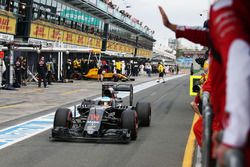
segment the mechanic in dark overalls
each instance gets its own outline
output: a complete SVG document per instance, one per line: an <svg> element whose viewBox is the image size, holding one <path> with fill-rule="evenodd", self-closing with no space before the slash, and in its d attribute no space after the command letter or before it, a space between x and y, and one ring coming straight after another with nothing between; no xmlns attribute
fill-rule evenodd
<svg viewBox="0 0 250 167"><path fill-rule="evenodd" d="M72 74L73 72L73 68L72 64L71 59L67 59L66 66L65 64L66 70L66 75L67 79L71 79Z"/></svg>
<svg viewBox="0 0 250 167"><path fill-rule="evenodd" d="M46 88L46 77L47 69L44 59L44 57L42 56L38 63L37 67L38 77L39 77L38 82L38 87L41 87L41 81L43 78L44 88Z"/></svg>
<svg viewBox="0 0 250 167"><path fill-rule="evenodd" d="M28 75L27 70L28 70L27 59L25 58L23 58L21 65L21 69L22 83L23 86L26 86L27 85L26 81L27 82Z"/></svg>
<svg viewBox="0 0 250 167"><path fill-rule="evenodd" d="M21 66L22 66L20 57L17 57L17 59L15 63L15 73L16 83L16 87L21 87Z"/></svg>

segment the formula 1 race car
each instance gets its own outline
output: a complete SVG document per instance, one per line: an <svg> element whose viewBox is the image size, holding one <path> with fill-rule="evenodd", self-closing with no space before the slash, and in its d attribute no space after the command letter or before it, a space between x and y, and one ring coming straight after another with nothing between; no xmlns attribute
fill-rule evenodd
<svg viewBox="0 0 250 167"><path fill-rule="evenodd" d="M116 82L120 80L123 81L132 81L136 80L134 78L130 78L124 75L120 74L115 74L112 72L107 72L103 74L103 78L109 80L114 80ZM93 68L89 70L87 74L83 75L83 78L86 79L98 79L98 68Z"/></svg>
<svg viewBox="0 0 250 167"><path fill-rule="evenodd" d="M150 126L151 118L151 107L150 103L144 102L138 102L134 108L133 103L133 86L130 84L106 84L108 83L102 85L102 98L99 100L83 100L81 104L75 108L74 115L68 108L61 108L57 109L54 119L54 126L52 130L52 139L56 140L77 141L91 141L128 143L132 140L136 140L139 126ZM129 105L123 105L122 99L117 97L117 93L122 91L129 92ZM78 112L78 116L76 116L76 109Z"/></svg>

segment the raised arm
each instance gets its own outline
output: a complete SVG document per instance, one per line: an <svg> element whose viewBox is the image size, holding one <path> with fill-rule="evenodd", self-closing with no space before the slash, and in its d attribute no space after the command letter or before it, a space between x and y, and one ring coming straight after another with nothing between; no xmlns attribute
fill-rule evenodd
<svg viewBox="0 0 250 167"><path fill-rule="evenodd" d="M171 23L169 20L167 15L161 6L159 6L160 14L161 12L162 19L164 26L175 32L176 32L176 29L177 25Z"/></svg>
<svg viewBox="0 0 250 167"><path fill-rule="evenodd" d="M170 22L166 13L162 7L160 6L159 5L160 15L161 13L163 23L165 27L175 32L176 36L176 38L184 38L191 41L192 42L203 45L204 46L209 46L209 33L208 29L201 27L195 27L181 26L174 24Z"/></svg>

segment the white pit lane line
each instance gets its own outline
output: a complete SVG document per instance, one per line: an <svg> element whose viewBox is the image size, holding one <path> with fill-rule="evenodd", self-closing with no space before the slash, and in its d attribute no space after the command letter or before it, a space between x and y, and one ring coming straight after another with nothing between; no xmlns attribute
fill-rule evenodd
<svg viewBox="0 0 250 167"><path fill-rule="evenodd" d="M0 130L0 150L7 147L31 137L50 129L53 127L53 123L55 112L48 114L16 125ZM157 81L156 80L152 80L154 81L151 81L134 86L134 93L136 93L156 85L160 83L155 82ZM182 77L188 75L186 74L182 74L184 75L172 76L164 79L167 81ZM128 96L130 94L122 92L118 94L119 97L124 98ZM70 111L74 111L74 106L69 107ZM97 98L93 100L101 99L100 98L100 97Z"/></svg>

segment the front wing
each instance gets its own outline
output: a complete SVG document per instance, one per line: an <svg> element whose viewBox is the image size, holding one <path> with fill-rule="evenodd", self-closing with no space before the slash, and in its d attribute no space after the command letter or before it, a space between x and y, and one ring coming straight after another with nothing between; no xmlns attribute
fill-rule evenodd
<svg viewBox="0 0 250 167"><path fill-rule="evenodd" d="M92 142L111 143L128 143L131 141L130 132L128 129L108 129L105 134L92 136L88 135L84 135L76 129L70 129L62 127L52 128L52 134L50 138L51 140L69 141L88 142Z"/></svg>

